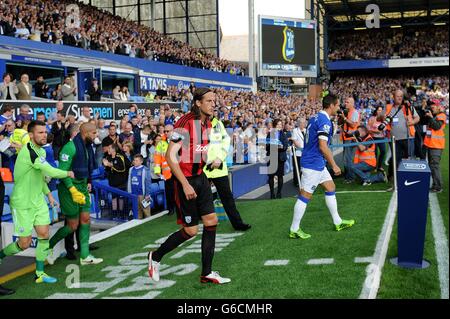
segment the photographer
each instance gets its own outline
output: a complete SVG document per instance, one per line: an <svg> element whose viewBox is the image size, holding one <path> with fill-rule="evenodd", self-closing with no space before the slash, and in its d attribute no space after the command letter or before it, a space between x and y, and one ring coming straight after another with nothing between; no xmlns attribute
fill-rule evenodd
<svg viewBox="0 0 450 319"><path fill-rule="evenodd" d="M380 105L375 108L371 116L368 121L368 129L369 133L375 141L385 139L386 135L386 125L383 124L386 118L383 111L383 107ZM386 152L386 143L377 143L376 148L378 149L377 162L377 170L383 172L384 172L383 165L382 167Z"/></svg>
<svg viewBox="0 0 450 319"><path fill-rule="evenodd" d="M420 106L416 107L416 111L418 114L420 118L419 122L416 126L416 139L417 141L417 136L421 136L420 137L419 145L416 140L415 151L415 155L421 159L421 160L425 160L426 158L426 149L423 143L425 136L427 128L428 120L429 118L424 115L426 115L426 111L430 109L428 105L427 100L424 96L421 101Z"/></svg>
<svg viewBox="0 0 450 319"><path fill-rule="evenodd" d="M348 144L354 142L353 134L357 129L360 123L360 116L358 112L355 108L355 101L353 97L348 97L345 101L345 111L338 111L338 122L342 129L341 138L344 144ZM354 177L352 173L351 168L354 156L356 151L356 147L344 147L343 154L344 152L344 165L345 171L344 176L345 180L344 183L349 184L353 182Z"/></svg>
<svg viewBox="0 0 450 319"><path fill-rule="evenodd" d="M408 102L403 99L403 90L397 90L394 94L394 105L390 104L386 105L386 120L385 124L390 135L390 137L395 137L396 155L397 166L402 159L407 159L410 155L414 153L415 125L419 122L420 118L414 108ZM393 158L391 158L389 162L389 171L388 176L389 178L393 176Z"/></svg>
<svg viewBox="0 0 450 319"><path fill-rule="evenodd" d="M445 135L446 117L445 113L440 110L440 102L437 100L433 100L429 102L429 109L426 110L425 115L428 121L425 139L424 140L424 145L427 151L429 165L431 170L432 180L432 186L430 190L432 192L438 193L442 192L442 181L440 169L440 162L443 150L445 146Z"/></svg>
<svg viewBox="0 0 450 319"><path fill-rule="evenodd" d="M387 181L384 172L378 172L374 175L369 174L377 167L377 161L375 151L375 144L361 144L356 147L357 149L355 155L354 161L351 167L352 175L356 175L361 178L363 186L367 186L373 183ZM355 139L359 142L366 142L373 141L366 126L360 125L354 135Z"/></svg>

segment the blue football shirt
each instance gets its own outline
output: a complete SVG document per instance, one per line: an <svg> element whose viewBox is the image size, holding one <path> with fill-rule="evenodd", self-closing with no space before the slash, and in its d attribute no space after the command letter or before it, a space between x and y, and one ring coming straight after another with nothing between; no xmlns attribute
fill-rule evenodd
<svg viewBox="0 0 450 319"><path fill-rule="evenodd" d="M328 115L325 111L321 111L318 113L309 120L306 132L305 143L301 159L301 167L310 169L318 171L322 171L326 165L326 161L319 147L319 139L326 140L329 146L333 135L333 126Z"/></svg>

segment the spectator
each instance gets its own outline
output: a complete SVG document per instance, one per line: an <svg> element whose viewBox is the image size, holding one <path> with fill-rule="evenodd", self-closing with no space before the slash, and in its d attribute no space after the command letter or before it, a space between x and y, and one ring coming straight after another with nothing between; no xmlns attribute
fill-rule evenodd
<svg viewBox="0 0 450 319"><path fill-rule="evenodd" d="M291 139L295 147L295 154L292 155L297 157L296 158L298 168L298 172L301 177L301 159L302 151L304 147L305 138L306 134L306 121L303 117L297 120L297 127L293 130ZM293 169L294 179L293 179L295 187L298 187L300 179L298 175L297 176L297 171L295 167L295 163L293 162ZM294 161L294 157L293 160Z"/></svg>
<svg viewBox="0 0 450 319"><path fill-rule="evenodd" d="M267 138L270 142L266 146L267 155L270 159L268 163L268 171L269 169L268 181L270 189L270 195L271 199L281 198L281 194L283 186L283 181L285 162L287 158L286 152L288 147L288 142L286 137L282 130L283 126L282 121L277 118L274 122L274 131L267 133ZM276 197L275 195L274 184L274 177L277 176L277 184L278 184Z"/></svg>
<svg viewBox="0 0 450 319"><path fill-rule="evenodd" d="M89 122L92 118L91 117L91 111L90 107L86 106L83 106L82 109L82 115L79 117L78 122L85 123Z"/></svg>
<svg viewBox="0 0 450 319"><path fill-rule="evenodd" d="M16 118L16 123L18 123L18 126L22 126L22 123L27 122L31 122L29 121L33 120L33 115L30 106L26 104L22 104L20 108L20 113Z"/></svg>
<svg viewBox="0 0 450 319"><path fill-rule="evenodd" d="M3 81L0 85L0 99L3 100L16 100L16 95L18 92L15 79L13 82L13 78L12 74L8 73L4 73L3 76Z"/></svg>
<svg viewBox="0 0 450 319"><path fill-rule="evenodd" d="M106 143L108 145L117 144L119 139L118 140L119 135L117 133L117 127L114 122L111 122L109 127L108 130L108 136L104 138L102 142L106 140L105 144Z"/></svg>
<svg viewBox="0 0 450 319"><path fill-rule="evenodd" d="M4 106L2 109L2 115L0 115L0 127L1 127L0 131L4 130L3 129L4 124L9 120L12 120L13 118L13 109L11 105L4 105Z"/></svg>
<svg viewBox="0 0 450 319"><path fill-rule="evenodd" d="M143 156L140 154L136 154L133 158L133 167L129 170L128 183L127 189L128 193L138 196L138 218L141 219L146 218L150 216L150 206L144 207L143 204L143 200L147 201L151 200L150 196L151 180L150 172L149 168L143 166L144 160Z"/></svg>
<svg viewBox="0 0 450 319"><path fill-rule="evenodd" d="M108 150L108 155L103 160L103 164L107 173L108 182L110 186L125 191L127 190L128 174L128 170L130 166L128 161L120 151L120 150L116 144L111 144Z"/></svg>
<svg viewBox="0 0 450 319"><path fill-rule="evenodd" d="M121 150L123 150L123 146L124 142L128 141L132 144L134 144L134 136L132 130L132 124L130 123L126 123L124 126L124 131L119 134L118 145Z"/></svg>
<svg viewBox="0 0 450 319"><path fill-rule="evenodd" d="M113 89L112 94L114 100L121 100L121 89L119 85L118 85Z"/></svg>
<svg viewBox="0 0 450 319"><path fill-rule="evenodd" d="M97 136L94 141L95 155L95 160L97 164L97 167L100 167L102 164L102 159L104 154L103 152L102 145L102 141L109 135L109 131L105 127L105 120L100 118L97 122Z"/></svg>
<svg viewBox="0 0 450 319"><path fill-rule="evenodd" d="M91 82L91 85L88 91L88 95L90 96L90 101L101 101L102 93L101 89L99 88L98 81L97 79L93 78Z"/></svg>
<svg viewBox="0 0 450 319"><path fill-rule="evenodd" d="M133 154L134 150L133 145L131 142L127 141L123 143L123 153L126 159L129 163L131 163L133 159Z"/></svg>
<svg viewBox="0 0 450 319"><path fill-rule="evenodd" d="M70 122L66 120L63 111L58 111L57 114L57 118L55 122L54 121L51 128L51 132L53 136L53 141L52 145L53 149L53 152L56 158L59 158L59 153L62 147L68 139L67 137L69 137L70 133L69 128Z"/></svg>
<svg viewBox="0 0 450 319"><path fill-rule="evenodd" d="M32 90L32 86L29 82L29 78L28 74L22 74L21 77L21 81L17 86L18 92L16 96L18 100L31 100Z"/></svg>
<svg viewBox="0 0 450 319"><path fill-rule="evenodd" d="M70 76L68 76L64 79L64 83L62 86L61 90L62 100L65 101L74 101L76 100L75 97L77 94L76 92L77 88L73 85L72 80Z"/></svg>
<svg viewBox="0 0 450 319"><path fill-rule="evenodd" d="M47 94L49 90L49 86L44 82L44 79L42 75L41 75L37 77L37 80L35 84L34 85L35 96L39 98L41 98L48 99Z"/></svg>
<svg viewBox="0 0 450 319"><path fill-rule="evenodd" d="M119 92L120 100L123 101L129 101L130 99L130 94L128 90L128 87L124 86L121 89L120 94Z"/></svg>
<svg viewBox="0 0 450 319"><path fill-rule="evenodd" d="M63 112L64 106L63 100L62 102L61 100L56 102L56 110L51 113L48 119L48 122L51 126L56 120L57 122L57 113L61 111L62 112Z"/></svg>
<svg viewBox="0 0 450 319"><path fill-rule="evenodd" d="M56 85L54 90L53 90L51 95L54 100L59 101L63 100L62 87L62 83L61 85L60 83Z"/></svg>

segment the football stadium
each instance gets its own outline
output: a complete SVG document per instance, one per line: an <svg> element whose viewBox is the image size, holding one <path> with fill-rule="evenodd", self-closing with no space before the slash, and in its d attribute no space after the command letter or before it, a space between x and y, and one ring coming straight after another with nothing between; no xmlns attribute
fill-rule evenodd
<svg viewBox="0 0 450 319"><path fill-rule="evenodd" d="M335 0L268 1L264 0L3 0L0 4L0 112L0 303L18 299L176 299L173 311L195 314L272 314L270 300L341 299L449 299L449 249L448 158L449 78L449 1ZM218 308L189 308L189 300L219 300Z"/></svg>

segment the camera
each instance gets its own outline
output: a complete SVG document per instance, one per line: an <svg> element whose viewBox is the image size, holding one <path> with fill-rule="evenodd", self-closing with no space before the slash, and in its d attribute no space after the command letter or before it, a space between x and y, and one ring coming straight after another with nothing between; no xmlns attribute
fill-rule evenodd
<svg viewBox="0 0 450 319"><path fill-rule="evenodd" d="M392 118L390 117L386 117L386 118L378 127L378 129L379 131L383 131L386 127L388 125L392 122Z"/></svg>
<svg viewBox="0 0 450 319"><path fill-rule="evenodd" d="M337 111L337 115L342 116L340 115L345 115L343 116L347 117L349 112L348 109L342 107Z"/></svg>
<svg viewBox="0 0 450 319"><path fill-rule="evenodd" d="M353 137L355 137L358 142L361 142L362 140L359 130L355 130L357 131L353 132Z"/></svg>

